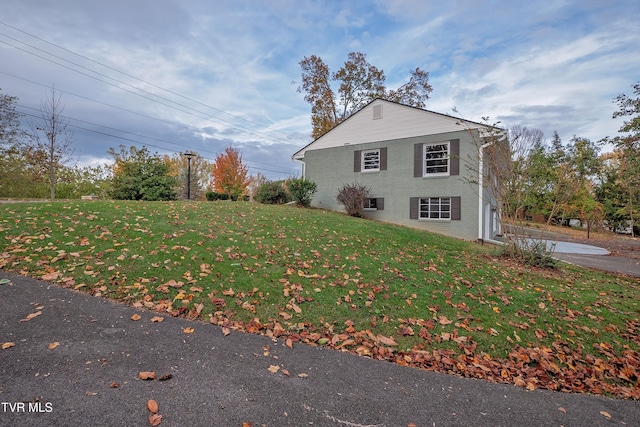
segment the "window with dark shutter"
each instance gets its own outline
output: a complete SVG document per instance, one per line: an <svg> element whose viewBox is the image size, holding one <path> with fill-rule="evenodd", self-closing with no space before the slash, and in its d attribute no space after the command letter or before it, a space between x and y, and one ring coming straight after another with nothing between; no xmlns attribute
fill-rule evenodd
<svg viewBox="0 0 640 427"><path fill-rule="evenodd" d="M380 170L387 170L387 147L384 147L380 149Z"/></svg>
<svg viewBox="0 0 640 427"><path fill-rule="evenodd" d="M418 213L419 198L417 197L411 197L410 200L410 214L409 218L412 219L418 219L419 211Z"/></svg>
<svg viewBox="0 0 640 427"><path fill-rule="evenodd" d="M354 172L360 172L361 170L361 152L360 150L356 150L355 152L354 150Z"/></svg>
<svg viewBox="0 0 640 427"><path fill-rule="evenodd" d="M451 197L451 220L461 220L461 197L457 196L453 197Z"/></svg>
<svg viewBox="0 0 640 427"><path fill-rule="evenodd" d="M434 143L424 143L414 144L414 177L444 176L459 175L459 168L460 148L459 139L452 139L454 140Z"/></svg>
<svg viewBox="0 0 640 427"><path fill-rule="evenodd" d="M414 177L423 177L423 148L424 144L420 143L416 143L418 144L414 144Z"/></svg>
<svg viewBox="0 0 640 427"><path fill-rule="evenodd" d="M454 197L437 197L415 198L410 198L410 219L433 220L461 220L461 198L458 196Z"/></svg>
<svg viewBox="0 0 640 427"><path fill-rule="evenodd" d="M450 141L450 160L449 171L450 175L459 175L460 171L459 165L460 165L460 139L454 139Z"/></svg>

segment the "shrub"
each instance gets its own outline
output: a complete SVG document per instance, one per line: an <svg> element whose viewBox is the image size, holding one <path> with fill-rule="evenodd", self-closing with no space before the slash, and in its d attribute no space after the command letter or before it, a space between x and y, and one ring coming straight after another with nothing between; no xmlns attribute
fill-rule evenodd
<svg viewBox="0 0 640 427"><path fill-rule="evenodd" d="M287 203L291 201L291 197L284 187L282 181L275 182L266 182L261 185L258 189L255 195L255 200L261 203L268 204L282 204Z"/></svg>
<svg viewBox="0 0 640 427"><path fill-rule="evenodd" d="M210 191L205 193L206 199L209 201L224 200L228 200L230 195L222 193L218 193L214 191Z"/></svg>
<svg viewBox="0 0 640 427"><path fill-rule="evenodd" d="M338 191L336 199L340 204L344 205L346 211L350 216L359 217L363 216L365 200L370 197L370 188L362 184L355 183L353 184L344 184Z"/></svg>
<svg viewBox="0 0 640 427"><path fill-rule="evenodd" d="M287 182L288 189L293 199L299 204L303 206L307 207L309 206L313 196L317 190L317 186L314 182L305 180L304 178L299 178L297 179L292 179Z"/></svg>

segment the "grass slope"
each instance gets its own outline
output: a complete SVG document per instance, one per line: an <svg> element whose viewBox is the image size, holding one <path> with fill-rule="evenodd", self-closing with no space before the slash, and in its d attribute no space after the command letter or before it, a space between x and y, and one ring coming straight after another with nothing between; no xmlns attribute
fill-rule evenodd
<svg viewBox="0 0 640 427"><path fill-rule="evenodd" d="M232 328L286 339L288 344L305 342L416 367L516 384L522 387L607 394L625 398L640 399L639 373L640 369L640 286L636 279L565 266L555 271L532 269L499 257L493 249L425 232L319 210L229 202L96 202L19 203L0 206L0 267L166 314L201 320L222 326L225 334Z"/></svg>

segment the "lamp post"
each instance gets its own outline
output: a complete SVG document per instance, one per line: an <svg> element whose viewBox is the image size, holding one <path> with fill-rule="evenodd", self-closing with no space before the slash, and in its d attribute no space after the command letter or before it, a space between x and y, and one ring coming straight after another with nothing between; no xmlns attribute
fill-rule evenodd
<svg viewBox="0 0 640 427"><path fill-rule="evenodd" d="M190 193L191 173L191 160L195 155L196 154L191 152L187 152L183 154L187 158L188 162L187 185L187 200L190 200Z"/></svg>

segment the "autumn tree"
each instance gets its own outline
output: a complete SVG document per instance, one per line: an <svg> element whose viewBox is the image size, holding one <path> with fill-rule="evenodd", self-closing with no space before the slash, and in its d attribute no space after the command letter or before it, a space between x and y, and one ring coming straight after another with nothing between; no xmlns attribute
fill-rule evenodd
<svg viewBox="0 0 640 427"><path fill-rule="evenodd" d="M311 106L312 136L315 140L343 121L375 98L381 98L411 106L423 108L432 90L428 80L429 73L418 68L411 72L409 81L396 90L387 90L385 83L386 78L384 72L368 62L365 54L357 52L351 52L343 66L336 73L331 73L329 67L319 56L313 55L306 57L299 63L302 71L302 80L297 92L306 93L304 98ZM335 91L331 85L339 85Z"/></svg>
<svg viewBox="0 0 640 427"><path fill-rule="evenodd" d="M114 157L115 162L112 166L112 186L110 196L117 200L143 200L147 201L168 200L175 200L177 196L175 189L177 184L176 178L169 175L169 166L158 154L152 155L146 147L138 148L132 145L128 150L121 144L119 153L112 148L107 152Z"/></svg>
<svg viewBox="0 0 640 427"><path fill-rule="evenodd" d="M620 156L620 175L619 184L625 193L625 205L624 209L631 224L632 235L635 235L634 225L640 222L640 82L633 85L635 98L622 94L614 99L619 109L613 114L613 118L623 117L627 118L619 130L620 135L612 139Z"/></svg>
<svg viewBox="0 0 640 427"><path fill-rule="evenodd" d="M56 174L60 168L70 161L73 153L72 145L73 139L73 133L69 128L69 118L64 116L63 117L64 107L60 102L62 97L52 89L51 93L41 104L41 120L39 124L32 124L32 129L34 137L34 144L28 154L31 158L32 162L46 169L50 188L50 196L52 200L55 199Z"/></svg>
<svg viewBox="0 0 640 427"><path fill-rule="evenodd" d="M172 156L164 155L164 161L169 165L169 175L175 177L177 181L177 193L179 199L187 199L188 187L188 180L190 183L190 196L191 200L204 200L206 192L210 184L210 179L212 171L212 164L204 158L199 153L191 153L190 168L190 180L188 176L189 170L189 162L188 157L181 153L176 153Z"/></svg>
<svg viewBox="0 0 640 427"><path fill-rule="evenodd" d="M233 200L237 200L241 196L246 193L247 188L251 181L248 175L248 167L243 163L241 153L236 149L232 147L227 147L224 152L217 156L212 167L213 188L218 193L225 194Z"/></svg>

